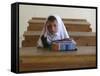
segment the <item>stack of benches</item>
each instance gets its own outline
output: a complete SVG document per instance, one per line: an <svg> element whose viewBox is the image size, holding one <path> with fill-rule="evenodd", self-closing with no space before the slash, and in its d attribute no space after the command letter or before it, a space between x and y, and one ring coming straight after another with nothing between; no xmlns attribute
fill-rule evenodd
<svg viewBox="0 0 100 76"><path fill-rule="evenodd" d="M87 21L86 19L63 19L63 21L65 25L65 26L67 29L71 38L73 38L77 43L77 45L84 46L95 46L96 45L95 32L92 32L92 30L90 26L92 25L88 22ZM27 31L25 31L23 37L24 35L25 40L22 41L22 47L32 47L37 45L37 42L42 30L44 24L46 20L44 19L46 18L32 18L32 19L28 21L29 25L27 28Z"/></svg>

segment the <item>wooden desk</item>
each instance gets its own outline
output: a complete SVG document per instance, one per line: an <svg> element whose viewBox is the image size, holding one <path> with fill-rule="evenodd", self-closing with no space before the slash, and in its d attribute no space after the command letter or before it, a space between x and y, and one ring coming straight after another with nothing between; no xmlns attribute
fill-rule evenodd
<svg viewBox="0 0 100 76"><path fill-rule="evenodd" d="M78 46L78 50L76 51L59 52L50 51L49 49L45 49L33 47L30 47L20 48L20 53L19 51L20 55L19 53L20 57L19 57L20 59L20 71L30 71L41 70L39 71L44 70L49 70L54 69L52 70L59 69L70 69L81 68L85 68L96 67L96 47L94 46Z"/></svg>

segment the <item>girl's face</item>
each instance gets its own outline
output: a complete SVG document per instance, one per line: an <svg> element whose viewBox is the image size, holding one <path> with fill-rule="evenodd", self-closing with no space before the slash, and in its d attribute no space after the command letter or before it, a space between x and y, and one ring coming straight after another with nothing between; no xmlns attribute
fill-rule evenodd
<svg viewBox="0 0 100 76"><path fill-rule="evenodd" d="M49 21L47 21L47 28L50 33L53 34L57 32L57 24L56 26L57 21L55 19L53 22Z"/></svg>

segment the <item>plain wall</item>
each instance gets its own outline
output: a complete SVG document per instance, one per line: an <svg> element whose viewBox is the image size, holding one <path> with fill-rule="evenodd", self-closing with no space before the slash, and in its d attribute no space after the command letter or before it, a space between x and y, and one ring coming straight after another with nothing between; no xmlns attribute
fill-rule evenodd
<svg viewBox="0 0 100 76"><path fill-rule="evenodd" d="M95 29L96 24L95 26L96 22L95 23L96 16L95 18L96 14L96 10L94 9L79 8L67 7L57 7L47 6L43 6L29 5L20 5L19 8L19 33L20 37L19 35L19 41L20 45L19 45L21 48L22 44L22 40L24 40L23 34L25 30L26 31L27 31L28 21L30 19L33 17L46 17L46 18L50 15L54 14L58 15L62 18L70 18L81 19L85 19L91 24L92 32L93 32L97 31Z"/></svg>

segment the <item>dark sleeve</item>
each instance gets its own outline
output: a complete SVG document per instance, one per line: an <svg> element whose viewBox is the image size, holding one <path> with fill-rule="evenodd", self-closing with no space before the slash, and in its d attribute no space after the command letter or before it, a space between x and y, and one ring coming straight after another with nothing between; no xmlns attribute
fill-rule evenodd
<svg viewBox="0 0 100 76"><path fill-rule="evenodd" d="M47 41L47 38L43 36L45 35L42 35L41 38L44 48L49 47L49 45Z"/></svg>

